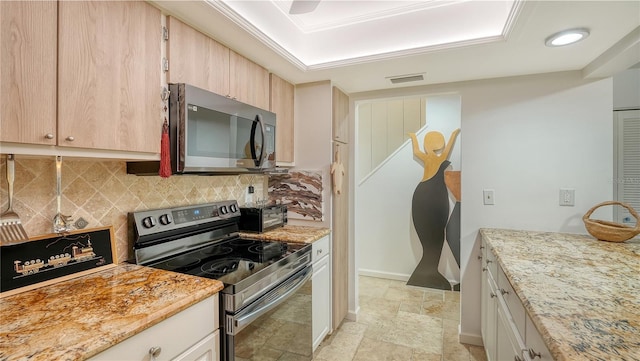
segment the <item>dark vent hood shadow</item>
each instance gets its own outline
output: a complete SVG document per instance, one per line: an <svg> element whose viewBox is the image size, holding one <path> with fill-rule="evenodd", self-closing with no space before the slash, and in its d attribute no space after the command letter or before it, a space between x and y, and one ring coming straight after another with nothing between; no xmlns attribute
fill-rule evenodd
<svg viewBox="0 0 640 361"><path fill-rule="evenodd" d="M242 168L221 168L218 170L207 171L185 172L179 173L173 172L173 176L187 175L210 176L235 175L247 175L251 174L258 175L283 174L287 174L289 169L277 167L272 169L260 169L254 170ZM126 163L126 173L139 176L159 176L160 161L130 161Z"/></svg>

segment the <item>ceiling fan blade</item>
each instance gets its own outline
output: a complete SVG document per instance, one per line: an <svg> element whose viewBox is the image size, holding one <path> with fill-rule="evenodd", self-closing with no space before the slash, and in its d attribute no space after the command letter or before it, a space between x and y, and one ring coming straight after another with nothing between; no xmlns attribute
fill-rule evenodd
<svg viewBox="0 0 640 361"><path fill-rule="evenodd" d="M320 0L293 0L288 14L302 14L311 12L315 10L320 2Z"/></svg>

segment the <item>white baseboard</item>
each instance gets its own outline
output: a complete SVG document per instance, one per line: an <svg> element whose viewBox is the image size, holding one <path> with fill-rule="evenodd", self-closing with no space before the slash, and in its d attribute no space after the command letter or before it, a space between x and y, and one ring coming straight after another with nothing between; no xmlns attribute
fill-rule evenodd
<svg viewBox="0 0 640 361"><path fill-rule="evenodd" d="M388 279L403 281L405 282L409 280L410 276L409 274L402 274L389 272L385 272L373 270L363 269L359 269L358 272L359 275L366 276Z"/></svg>
<svg viewBox="0 0 640 361"><path fill-rule="evenodd" d="M357 321L357 316L359 312L360 308L359 305L355 311L351 310L349 310L345 318L348 320L355 322Z"/></svg>
<svg viewBox="0 0 640 361"><path fill-rule="evenodd" d="M478 346L483 346L483 341L481 335L473 334L467 334L460 332L460 325L459 328L459 342L461 343Z"/></svg>

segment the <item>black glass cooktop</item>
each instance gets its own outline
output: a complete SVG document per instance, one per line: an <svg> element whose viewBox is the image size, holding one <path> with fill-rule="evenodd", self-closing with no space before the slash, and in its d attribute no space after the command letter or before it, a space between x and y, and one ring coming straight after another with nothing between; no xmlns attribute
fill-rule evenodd
<svg viewBox="0 0 640 361"><path fill-rule="evenodd" d="M157 263L148 265L155 268L209 278L217 279L226 285L234 285L246 278L304 248L307 244L290 244L274 241L266 241L237 238L232 240L221 241L209 246L185 253Z"/></svg>

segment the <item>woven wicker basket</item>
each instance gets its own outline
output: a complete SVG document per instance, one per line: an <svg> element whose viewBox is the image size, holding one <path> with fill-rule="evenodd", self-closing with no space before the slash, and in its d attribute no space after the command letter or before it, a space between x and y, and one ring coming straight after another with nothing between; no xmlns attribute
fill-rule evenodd
<svg viewBox="0 0 640 361"><path fill-rule="evenodd" d="M639 234L640 234L640 220L639 216L633 208L627 204L621 202L611 201L607 201L596 205L589 210L582 218L588 232L599 240L613 242L623 242L632 238ZM594 211L598 208L607 205L618 205L627 209L636 220L636 225L633 227L618 223L600 220L593 220L589 218Z"/></svg>

